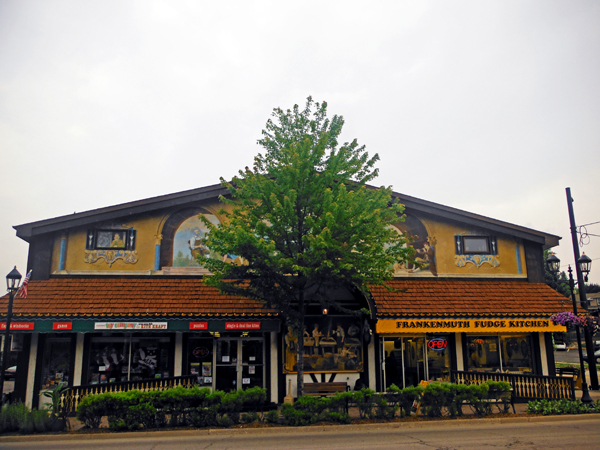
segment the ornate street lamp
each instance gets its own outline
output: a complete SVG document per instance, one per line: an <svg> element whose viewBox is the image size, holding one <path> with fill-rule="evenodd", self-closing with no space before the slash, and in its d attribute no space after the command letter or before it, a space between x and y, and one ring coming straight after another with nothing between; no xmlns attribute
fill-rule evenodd
<svg viewBox="0 0 600 450"><path fill-rule="evenodd" d="M585 404L592 404L593 402L589 392L585 370L581 341L580 324L575 325L577 339L580 367L580 371L582 378L582 396L581 401ZM546 265L548 269L556 279L560 269L560 261L553 253L546 259ZM574 315L578 316L577 303L574 292L575 284L576 284L573 278L571 265L568 266L569 279L569 286L570 286ZM589 273L589 265L586 275Z"/></svg>
<svg viewBox="0 0 600 450"><path fill-rule="evenodd" d="M3 403L4 398L4 394L3 394L5 375L9 351L10 327L12 316L12 309L14 297L19 289L22 276L15 267L6 277L7 285L7 289L9 293L9 299L7 311L4 338L4 343L2 359L2 365L0 375L0 393L1 403Z"/></svg>

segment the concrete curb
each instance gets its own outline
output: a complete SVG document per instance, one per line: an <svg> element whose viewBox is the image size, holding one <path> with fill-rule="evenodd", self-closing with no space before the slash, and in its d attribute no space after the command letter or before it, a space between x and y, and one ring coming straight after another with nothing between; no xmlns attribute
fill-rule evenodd
<svg viewBox="0 0 600 450"><path fill-rule="evenodd" d="M275 427L255 428L177 429L154 431L120 432L108 432L84 434L75 432L71 433L44 434L26 435L0 436L0 443L19 442L47 442L83 440L114 440L150 437L155 438L178 438L186 436L227 435L298 434L349 431L350 428L360 428L364 430L397 429L407 429L457 427L478 427L507 424L539 422L555 423L560 422L597 421L600 417L599 413L576 415L534 416L527 416L496 418L484 418L465 420L439 420L412 422L394 422L363 424L339 425L322 425L302 427Z"/></svg>

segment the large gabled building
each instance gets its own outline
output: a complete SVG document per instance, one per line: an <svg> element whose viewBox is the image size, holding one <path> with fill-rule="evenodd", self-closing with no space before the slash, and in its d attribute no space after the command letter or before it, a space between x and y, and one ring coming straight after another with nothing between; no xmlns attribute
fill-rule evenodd
<svg viewBox="0 0 600 450"><path fill-rule="evenodd" d="M219 196L228 194L220 184L207 187L16 226L17 236L29 243L28 269L34 269L27 299L15 299L12 333L18 361L14 396L36 407L42 391L58 383L76 386L194 375L200 385L227 390L258 386L267 387L271 401L281 402L290 383L295 394L296 348L298 337L288 330L278 314L255 301L221 294L202 283L207 271L196 262L196 256L208 252L199 239L207 230L198 216L203 215L215 224L221 221ZM371 311L365 320L331 311L326 315L316 304L309 310L304 338L306 382L343 381L352 387L359 381L379 391L393 383L403 387L423 380L445 379L451 369L546 374L555 374L550 332L565 330L551 323L550 315L570 308L568 300L544 284L543 250L558 245L559 237L396 193L395 197L406 206L406 221L395 224L398 232L410 234L420 266L402 265L394 266L393 291L373 287L370 297L341 289L330 294L350 309ZM211 255L238 263L236 255ZM6 311L6 296L0 300L0 312Z"/></svg>

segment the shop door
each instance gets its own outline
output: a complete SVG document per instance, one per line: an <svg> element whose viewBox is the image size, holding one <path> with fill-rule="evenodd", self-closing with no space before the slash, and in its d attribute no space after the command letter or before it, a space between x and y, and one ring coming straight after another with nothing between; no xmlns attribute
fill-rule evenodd
<svg viewBox="0 0 600 450"><path fill-rule="evenodd" d="M230 391L240 389L245 389L256 386L264 387L264 340L261 338L221 338L216 341L216 366L215 387L217 390Z"/></svg>
<svg viewBox="0 0 600 450"><path fill-rule="evenodd" d="M428 380L428 374L427 353L425 350L425 337L399 337L397 338L384 338L383 346L385 387L387 388L393 384L401 388L409 386L416 386L423 380Z"/></svg>
<svg viewBox="0 0 600 450"><path fill-rule="evenodd" d="M405 386L417 386L422 380L428 380L427 366L427 353L425 350L426 346L424 337L413 337L409 338L404 338L404 372Z"/></svg>

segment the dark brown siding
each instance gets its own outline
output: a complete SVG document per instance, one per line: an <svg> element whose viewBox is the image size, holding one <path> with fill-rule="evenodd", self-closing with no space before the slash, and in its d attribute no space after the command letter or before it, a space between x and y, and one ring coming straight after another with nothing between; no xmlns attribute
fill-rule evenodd
<svg viewBox="0 0 600 450"><path fill-rule="evenodd" d="M30 243L27 272L33 270L31 280L47 280L50 278L53 247L54 241L52 235L46 235L36 239Z"/></svg>
<svg viewBox="0 0 600 450"><path fill-rule="evenodd" d="M524 244L526 265L527 269L528 281L534 283L545 283L544 268L543 253L541 245L525 241Z"/></svg>

